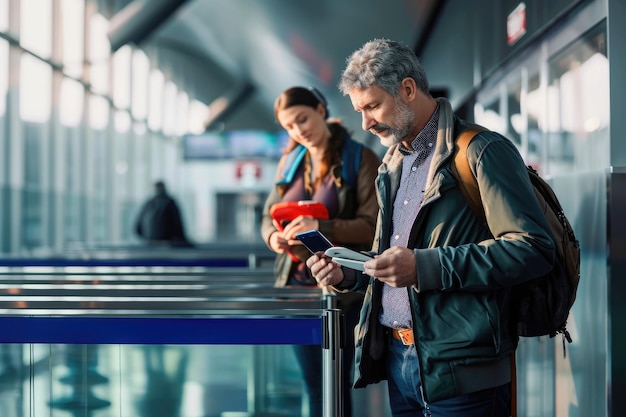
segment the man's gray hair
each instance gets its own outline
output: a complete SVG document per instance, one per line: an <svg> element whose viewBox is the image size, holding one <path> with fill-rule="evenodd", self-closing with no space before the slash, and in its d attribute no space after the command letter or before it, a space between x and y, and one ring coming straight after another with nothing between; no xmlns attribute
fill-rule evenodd
<svg viewBox="0 0 626 417"><path fill-rule="evenodd" d="M362 89L367 88L375 84L397 98L397 96L402 80L409 77L414 79L419 90L425 94L429 95L429 84L424 70L420 64L418 58L412 50L398 42L386 39L375 39L364 44L360 49L355 51L347 60L347 65L341 76L338 88L345 96L353 88Z"/></svg>

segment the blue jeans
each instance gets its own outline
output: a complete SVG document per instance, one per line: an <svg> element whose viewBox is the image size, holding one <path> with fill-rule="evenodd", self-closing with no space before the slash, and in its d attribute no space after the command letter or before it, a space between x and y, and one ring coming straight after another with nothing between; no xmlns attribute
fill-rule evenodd
<svg viewBox="0 0 626 417"><path fill-rule="evenodd" d="M392 337L387 356L388 386L391 408L393 417L416 417L421 416L444 417L510 417L510 384L505 384L500 386L479 391L445 400L429 403L426 410L421 393L421 388L417 355L415 345L405 346L398 340Z"/></svg>

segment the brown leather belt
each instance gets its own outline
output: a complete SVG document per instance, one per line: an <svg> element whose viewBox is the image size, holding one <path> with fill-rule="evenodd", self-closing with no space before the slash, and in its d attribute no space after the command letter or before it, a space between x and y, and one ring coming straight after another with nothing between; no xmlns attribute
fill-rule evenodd
<svg viewBox="0 0 626 417"><path fill-rule="evenodd" d="M393 337L401 341L405 345L413 345L414 343L414 337L412 329L402 329L392 328L391 331Z"/></svg>

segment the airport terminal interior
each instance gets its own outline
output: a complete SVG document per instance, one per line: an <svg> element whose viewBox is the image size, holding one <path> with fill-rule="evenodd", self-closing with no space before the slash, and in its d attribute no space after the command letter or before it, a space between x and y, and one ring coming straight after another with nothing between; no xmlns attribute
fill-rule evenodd
<svg viewBox="0 0 626 417"><path fill-rule="evenodd" d="M271 0L0 0L0 417L314 417L292 346L318 344L323 360L324 417L343 417L340 404L351 400L355 417L391 417L386 381L353 391L349 400L340 394L342 318L337 316L337 297L318 288L275 287L274 255L260 235L262 210L288 137L275 120L273 99L290 86L315 86L325 95L332 116L340 118L356 139L383 157L385 150L377 137L361 128L361 117L336 87L349 54L371 39L390 38L412 47L428 75L433 96L446 96L459 116L501 133L514 143L527 164L535 168L554 188L581 244L581 280L568 322L571 344L559 335L522 338L516 355L517 417L618 417L626 414L625 326L617 319L626 316L626 221L625 77L626 69L626 4L621 0L393 0L292 1ZM180 208L184 238L175 244L148 244L138 234L138 214L160 180Z"/></svg>

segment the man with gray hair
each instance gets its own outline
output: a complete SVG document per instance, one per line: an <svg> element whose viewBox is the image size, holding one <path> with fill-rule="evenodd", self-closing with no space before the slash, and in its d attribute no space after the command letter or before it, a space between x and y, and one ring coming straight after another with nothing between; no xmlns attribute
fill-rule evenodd
<svg viewBox="0 0 626 417"><path fill-rule="evenodd" d="M367 291L357 329L355 383L356 389L387 379L393 416L484 417L511 416L511 362L519 340L510 318L511 286L544 275L551 270L555 255L555 247L542 211L536 200L524 162L513 144L503 136L488 130L480 131L467 146L467 158L478 183L486 217L485 223L474 214L452 173L456 139L469 125L455 115L447 99L431 97L425 73L413 51L397 42L378 38L367 43L349 57L339 85L340 91L349 96L355 110L362 114L362 128L376 135L388 149L376 179L379 207L377 231L373 247L375 259L365 262L363 273L340 266L320 252L310 257L306 263L320 285L330 285L340 291Z"/></svg>

